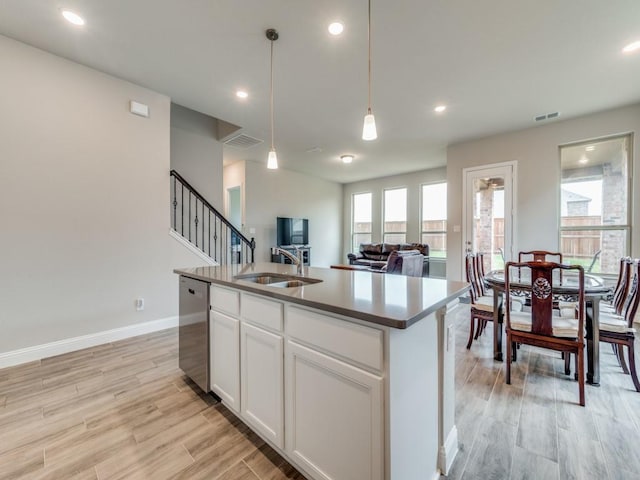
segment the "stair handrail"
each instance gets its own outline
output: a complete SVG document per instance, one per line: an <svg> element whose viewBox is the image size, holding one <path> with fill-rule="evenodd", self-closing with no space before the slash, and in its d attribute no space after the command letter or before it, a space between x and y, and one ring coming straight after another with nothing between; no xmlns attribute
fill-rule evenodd
<svg viewBox="0 0 640 480"><path fill-rule="evenodd" d="M173 176L199 200L221 221L243 242L249 246L251 250L251 263L254 262L255 238L248 239L215 208L187 181L175 170L173 168L170 172L170 177Z"/></svg>

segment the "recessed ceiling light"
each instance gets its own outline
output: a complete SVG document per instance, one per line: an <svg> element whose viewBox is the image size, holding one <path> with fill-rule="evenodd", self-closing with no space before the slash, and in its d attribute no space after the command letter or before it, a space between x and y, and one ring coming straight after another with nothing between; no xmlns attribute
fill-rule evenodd
<svg viewBox="0 0 640 480"><path fill-rule="evenodd" d="M439 105L434 108L434 111L438 113L441 113L445 111L447 107L444 105Z"/></svg>
<svg viewBox="0 0 640 480"><path fill-rule="evenodd" d="M588 145L590 146L586 146L585 150L588 151L594 151L596 147L594 146L596 145Z"/></svg>
<svg viewBox="0 0 640 480"><path fill-rule="evenodd" d="M622 50L625 53L630 53L640 49L640 41L635 41L625 46Z"/></svg>
<svg viewBox="0 0 640 480"><path fill-rule="evenodd" d="M343 32L344 26L342 23L338 22L334 22L329 25L328 28L329 33L333 35L339 35Z"/></svg>
<svg viewBox="0 0 640 480"><path fill-rule="evenodd" d="M346 155L341 155L340 157L343 163L347 164L352 162L354 158L354 155L348 154L344 154Z"/></svg>
<svg viewBox="0 0 640 480"><path fill-rule="evenodd" d="M248 97L248 93L247 92L242 90L238 90L237 92L236 90L236 96L240 98L244 99Z"/></svg>
<svg viewBox="0 0 640 480"><path fill-rule="evenodd" d="M71 11L67 10L63 10L62 13L63 17L68 21L73 24L79 26L85 25L85 21L82 17L75 13Z"/></svg>

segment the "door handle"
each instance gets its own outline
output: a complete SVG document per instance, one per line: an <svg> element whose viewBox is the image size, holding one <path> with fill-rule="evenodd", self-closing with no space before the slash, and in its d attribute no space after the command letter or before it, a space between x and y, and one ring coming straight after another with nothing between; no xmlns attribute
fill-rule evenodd
<svg viewBox="0 0 640 480"><path fill-rule="evenodd" d="M195 290L190 288L188 290L190 294L195 294Z"/></svg>

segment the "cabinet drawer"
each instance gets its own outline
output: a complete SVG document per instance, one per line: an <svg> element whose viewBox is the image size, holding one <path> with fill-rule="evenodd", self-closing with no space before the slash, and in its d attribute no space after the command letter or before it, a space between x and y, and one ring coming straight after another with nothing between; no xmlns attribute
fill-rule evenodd
<svg viewBox="0 0 640 480"><path fill-rule="evenodd" d="M212 284L210 292L210 302L212 309L233 315L239 315L239 294L237 291L213 285Z"/></svg>
<svg viewBox="0 0 640 480"><path fill-rule="evenodd" d="M356 363L379 371L383 370L383 332L377 329L362 326L325 315L296 307L292 306L287 309L287 333L292 337Z"/></svg>
<svg viewBox="0 0 640 480"><path fill-rule="evenodd" d="M283 332L283 303L249 294L242 293L241 298L241 312L243 319L255 324L277 332Z"/></svg>

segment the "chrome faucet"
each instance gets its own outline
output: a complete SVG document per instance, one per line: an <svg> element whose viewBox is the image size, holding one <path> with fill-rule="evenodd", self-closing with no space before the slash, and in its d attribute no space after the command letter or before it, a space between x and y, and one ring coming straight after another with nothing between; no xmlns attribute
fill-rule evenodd
<svg viewBox="0 0 640 480"><path fill-rule="evenodd" d="M304 261L303 256L303 250L295 246L296 255L294 255L290 252L279 247L272 247L272 254L275 255L281 254L290 259L293 264L297 266L297 275L303 275L303 265Z"/></svg>

